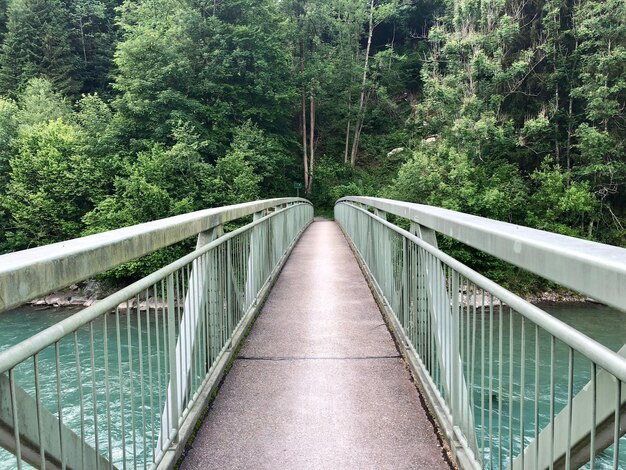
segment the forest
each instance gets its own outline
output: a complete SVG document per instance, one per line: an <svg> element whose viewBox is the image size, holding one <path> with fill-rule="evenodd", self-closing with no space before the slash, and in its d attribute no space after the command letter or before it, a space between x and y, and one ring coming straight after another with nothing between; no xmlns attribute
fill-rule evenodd
<svg viewBox="0 0 626 470"><path fill-rule="evenodd" d="M0 254L205 208L269 197L295 195L294 183L302 183L304 193L322 212L331 210L335 199L345 195L370 195L428 204L626 247L626 1L617 0L0 0Z"/></svg>

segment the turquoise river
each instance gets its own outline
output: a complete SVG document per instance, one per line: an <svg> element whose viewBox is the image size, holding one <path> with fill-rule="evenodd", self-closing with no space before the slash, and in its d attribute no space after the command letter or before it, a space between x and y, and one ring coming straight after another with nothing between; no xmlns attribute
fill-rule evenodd
<svg viewBox="0 0 626 470"><path fill-rule="evenodd" d="M575 304L545 304L540 306L546 311L610 348L616 351L626 343L626 323L624 314L610 308L587 303ZM0 314L0 352L70 315L74 312L67 309L36 310L32 306ZM486 468L498 468L501 461L505 462L502 467L507 468L509 442L501 438L489 443L486 437L487 420L481 413L479 405L489 399L478 383L473 386L473 397L475 409L475 423L477 442L487 451L491 445L491 461L487 461ZM63 389L64 422L77 432L80 428L80 408L79 401L80 391L73 385ZM44 405L52 411L56 411L56 392L53 361L47 361L50 365L41 369L42 381L42 398ZM481 320L485 322L487 332L491 329L498 345L499 321L504 323L502 343L507 344L510 319L505 313L501 320L496 312L495 319L487 321L488 315L477 320L477 332L481 331ZM532 366L527 367L526 375L530 389L526 389L528 393L534 394L534 370L535 338L533 327L526 336L524 346ZM545 374L549 374L549 342L539 337L541 383L546 383ZM590 379L590 369L583 361L576 359L575 389L579 390ZM556 348L556 376L567 376L568 356L565 348ZM149 444L144 447L143 441L137 443L135 458L139 467L143 467L144 455L149 456L152 451ZM0 448L0 470L14 469L16 464L13 456ZM612 449L607 449L596 461L596 468L612 468ZM531 436L534 424L534 409L529 405L524 412L526 434ZM74 358L76 346L73 341L61 342L61 362L65 357ZM557 384L555 403L557 411L564 406L567 396L567 388ZM103 355L102 341L97 340L102 334L105 324L95 324L96 335L95 346L95 356ZM119 464L121 459L120 451L116 449L116 442L121 442L122 434L113 430L112 459ZM30 391L28 384L34 379L18 369L15 373L20 385ZM503 382L502 387L494 386L491 400L503 399L503 413L511 402L495 395L495 390L508 390L508 384ZM539 407L539 427L543 427L549 418L547 408ZM94 424L86 421L84 430L87 442L93 443L94 437L88 433ZM90 406L87 401L92 391L87 387L83 387L82 394L85 398L84 407ZM78 343L85 342L88 348L89 335L80 333L76 338ZM508 436L508 417L501 425L501 435ZM111 367L115 368L115 351L113 347L109 351ZM520 341L514 342L514 354L520 358ZM82 367L89 369L89 357L81 358ZM518 415L513 421L513 426L519 429L520 421ZM519 331L518 318L514 318L514 331ZM160 411L155 409L150 412L158 420ZM98 406L98 414L105 413L105 406ZM111 409L113 421L119 410ZM521 442L514 442L513 448L518 450ZM109 449L101 446L101 452L106 455ZM114 321L110 321L106 328L112 330ZM621 462L626 462L626 456L620 452ZM493 408L498 410L499 404L494 402ZM623 451L626 446L622 443L619 449ZM481 420L485 422L485 432L481 424ZM104 420L106 416L99 416L99 421ZM514 376L520 377L516 368ZM44 352L52 357L52 351ZM468 364L466 373L471 374ZM480 369L480 364L476 364L476 369ZM66 371L69 377L72 371Z"/></svg>

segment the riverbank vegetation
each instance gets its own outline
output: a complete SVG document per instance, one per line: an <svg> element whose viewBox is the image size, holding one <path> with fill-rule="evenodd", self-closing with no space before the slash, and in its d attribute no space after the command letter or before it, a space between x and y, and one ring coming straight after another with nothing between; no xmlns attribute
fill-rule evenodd
<svg viewBox="0 0 626 470"><path fill-rule="evenodd" d="M0 252L13 251L204 208L266 197L294 195L294 182L302 183L306 194L318 207L329 209L343 195L373 195L429 204L618 245L626 245L626 3L620 0L182 0L0 0ZM472 258L471 263L486 266L495 278L509 278L512 272L491 261Z"/></svg>

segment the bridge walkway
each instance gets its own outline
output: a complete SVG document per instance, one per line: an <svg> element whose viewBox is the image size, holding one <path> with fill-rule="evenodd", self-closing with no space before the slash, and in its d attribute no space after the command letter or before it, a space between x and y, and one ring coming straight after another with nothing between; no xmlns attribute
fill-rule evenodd
<svg viewBox="0 0 626 470"><path fill-rule="evenodd" d="M215 468L226 469L270 468L441 469L450 468L433 426L424 408L421 397L395 345L359 267L339 227L331 221L316 221L306 231L294 249L238 357L235 361L182 463L182 470Z"/></svg>

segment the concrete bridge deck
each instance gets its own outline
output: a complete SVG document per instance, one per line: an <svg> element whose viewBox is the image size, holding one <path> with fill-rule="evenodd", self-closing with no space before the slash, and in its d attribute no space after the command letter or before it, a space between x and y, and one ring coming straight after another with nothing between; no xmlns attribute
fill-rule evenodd
<svg viewBox="0 0 626 470"><path fill-rule="evenodd" d="M421 398L383 320L382 316L343 234L334 222L318 221L310 226L294 249L251 332L223 385L182 464L182 469L248 469L253 468L282 469L340 469L447 469L449 465L432 423L423 407Z"/></svg>

